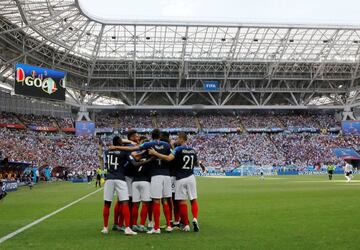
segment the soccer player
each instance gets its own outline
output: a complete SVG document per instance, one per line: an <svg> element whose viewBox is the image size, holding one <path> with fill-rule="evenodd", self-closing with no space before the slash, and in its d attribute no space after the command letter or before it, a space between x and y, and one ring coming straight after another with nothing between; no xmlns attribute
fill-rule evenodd
<svg viewBox="0 0 360 250"><path fill-rule="evenodd" d="M123 226L124 222L124 217L122 213L121 214L122 209L121 204L118 199L115 205L114 210L114 221L113 228L111 228L115 231L124 231L125 227ZM127 183L129 194L129 207L131 213L132 204L132 194L131 189L132 177L131 177L134 170L133 169L133 165L129 164L127 164L125 170L125 179ZM138 145L139 143L139 136L136 130L129 130L127 135L128 139L122 139L123 144L127 147L133 147ZM116 147L112 146L110 148L122 150L125 147ZM127 150L126 150L129 156L132 152ZM130 213L130 218L132 214ZM130 219L130 224L132 220Z"/></svg>
<svg viewBox="0 0 360 250"><path fill-rule="evenodd" d="M96 182L95 186L96 188L99 184L99 187L101 187L101 176L102 170L99 168L97 168L96 171Z"/></svg>
<svg viewBox="0 0 360 250"><path fill-rule="evenodd" d="M146 233L151 234L161 234L160 225L160 201L162 201L163 209L164 214L166 219L166 226L165 230L170 233L172 230L170 219L170 210L168 202L168 199L171 198L171 182L169 166L167 162L160 159L151 162L151 165L149 169L151 178L150 189L152 201L152 210L154 218L154 228ZM160 141L160 130L155 128L152 132L152 141L145 143L139 147L141 151L151 149L162 154L167 155L171 153L170 145L166 142Z"/></svg>
<svg viewBox="0 0 360 250"><path fill-rule="evenodd" d="M261 164L259 169L260 173L260 180L264 180L264 169L262 165Z"/></svg>
<svg viewBox="0 0 360 250"><path fill-rule="evenodd" d="M198 165L197 159L197 155L196 151L192 148L186 145L187 140L187 136L184 132L180 132L177 139L177 143L178 145L172 153L167 155L152 149L149 150L149 154L157 157L165 161L174 161L176 168L176 172L175 199L179 204L181 220L185 225L183 229L185 231L190 231L187 207L187 200L190 200L191 204L191 208L193 217L193 225L195 233L200 229L198 221L198 210L197 195L196 182L195 177L193 172L194 166ZM202 164L200 164L204 172L205 170Z"/></svg>
<svg viewBox="0 0 360 250"><path fill-rule="evenodd" d="M129 206L131 212L132 210L132 184L134 175L134 171L136 171L136 169L132 164L128 164L125 169L125 179L127 184L129 195ZM129 130L127 134L127 138L128 140L126 145L124 146L134 147L138 145L139 145L140 139L140 137L136 130ZM130 213L130 224L132 227L132 213ZM129 157L131 154L131 153L129 150L128 153ZM121 222L121 220L119 224L123 224Z"/></svg>
<svg viewBox="0 0 360 250"><path fill-rule="evenodd" d="M136 235L137 233L132 231L130 227L130 212L128 203L129 199L128 191L127 186L125 179L125 166L130 162L135 166L139 166L148 163L147 161L140 163L135 162L135 160L129 157L128 153L125 151L116 150L112 150L105 153L105 167L107 170L107 176L106 181L104 187L104 203L103 212L104 226L102 231L103 235L108 233L108 226L109 212L115 191L121 204L122 215L123 213L126 228L125 229L124 234L129 235ZM120 137L116 136L113 139L113 146L122 146L122 141Z"/></svg>
<svg viewBox="0 0 360 250"><path fill-rule="evenodd" d="M352 178L353 178L352 171L353 168L351 164L346 161L345 161L346 163L344 169L345 177L347 180L347 182L351 182Z"/></svg>
<svg viewBox="0 0 360 250"><path fill-rule="evenodd" d="M328 163L327 167L328 177L329 175L329 180L332 180L333 176L333 174L335 167L333 164Z"/></svg>
<svg viewBox="0 0 360 250"><path fill-rule="evenodd" d="M154 226L152 208L152 200L149 202L147 202L147 206L142 206L141 214L144 216L146 216L146 209L147 211L148 223L147 230L145 231L153 229ZM140 139L140 144L142 144L149 141L146 136L141 136ZM152 166L150 165L146 166L146 165L143 167L147 167L146 170L147 175L150 177L150 182L151 180L151 178L149 168ZM133 153L134 156L136 156L136 153ZM142 155L140 152L139 156ZM149 188L149 193L150 191L150 185ZM143 154L146 152L142 152ZM150 196L151 198L151 194L150 192ZM143 216L142 219L144 219ZM138 159L141 160L143 159ZM141 228L140 231L141 233ZM146 153L145 155L147 155ZM146 157L145 158L146 160ZM145 219L146 221L146 218Z"/></svg>
<svg viewBox="0 0 360 250"><path fill-rule="evenodd" d="M150 176L149 169L152 163L149 163L135 168L138 170L134 173L132 185L132 203L133 201L132 208L132 227L133 231L146 232L148 231L145 225L146 219L148 216L148 211L151 204L150 181L151 181ZM138 227L138 210L140 205L140 201L142 203L142 207L140 215L140 223ZM147 159L143 158L142 161ZM149 218L149 223L151 220Z"/></svg>
<svg viewBox="0 0 360 250"><path fill-rule="evenodd" d="M26 177L26 185L30 187L29 188L31 191L33 187L33 184L32 179L30 174L29 173Z"/></svg>
<svg viewBox="0 0 360 250"><path fill-rule="evenodd" d="M174 227L179 227L180 225L180 213L178 207L177 201L175 199L175 186L176 178L175 171L175 167L173 167L171 161L169 166L170 170L171 183L172 197L168 199L168 202L170 210L170 217L171 225ZM164 131L162 131L160 136L160 140L169 143L171 147L171 149L174 149L174 144L175 146L176 142L171 140L170 138L170 134L168 132ZM172 221L172 216L174 213L174 221Z"/></svg>

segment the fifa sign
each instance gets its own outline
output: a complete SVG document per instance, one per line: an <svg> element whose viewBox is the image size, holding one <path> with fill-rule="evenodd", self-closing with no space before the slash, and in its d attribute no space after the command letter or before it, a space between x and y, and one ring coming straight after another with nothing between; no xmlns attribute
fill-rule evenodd
<svg viewBox="0 0 360 250"><path fill-rule="evenodd" d="M15 75L15 94L17 94L29 96L49 99L60 100L65 100L66 79L66 75L64 72L27 65L23 64L16 64Z"/></svg>

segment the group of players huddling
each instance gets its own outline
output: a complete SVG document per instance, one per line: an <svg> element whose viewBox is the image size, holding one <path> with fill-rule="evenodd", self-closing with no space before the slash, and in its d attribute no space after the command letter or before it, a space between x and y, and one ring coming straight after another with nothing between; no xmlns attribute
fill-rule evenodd
<svg viewBox="0 0 360 250"><path fill-rule="evenodd" d="M196 181L193 172L194 166L200 166L204 172L206 167L198 163L196 150L186 145L187 135L181 131L178 135L176 141L171 141L167 132L162 132L158 129L153 129L150 141L145 137L140 137L135 130L128 131L128 140L123 140L116 135L113 139L113 144L105 153L105 167L107 171L107 175L104 187L104 202L103 213L104 225L101 232L106 235L109 231L108 224L111 203L115 193L118 200L114 208L114 223L113 230L122 230L127 235L135 235L139 232L145 232L149 234L160 234L160 203L162 206L166 221L165 232L171 232L175 227L185 231L190 231L187 202L190 200L193 219L192 223L194 232L199 231ZM141 202L140 223L138 223L138 215ZM148 222L147 228L145 225L147 218Z"/></svg>

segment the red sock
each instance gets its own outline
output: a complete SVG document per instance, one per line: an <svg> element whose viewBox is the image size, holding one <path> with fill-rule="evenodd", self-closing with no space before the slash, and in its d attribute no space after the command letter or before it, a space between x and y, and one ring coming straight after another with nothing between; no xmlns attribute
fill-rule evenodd
<svg viewBox="0 0 360 250"><path fill-rule="evenodd" d="M189 225L188 215L188 211L187 204L185 203L179 203L179 207L181 219L182 221L185 225Z"/></svg>
<svg viewBox="0 0 360 250"><path fill-rule="evenodd" d="M124 222L124 217L122 209L123 206L120 202L119 204L119 213L118 226L121 227L123 226Z"/></svg>
<svg viewBox="0 0 360 250"><path fill-rule="evenodd" d="M130 200L128 203L129 211L133 211L132 210L132 204L133 204ZM132 220L133 222L132 217L132 213L130 212L130 226L132 226L133 225Z"/></svg>
<svg viewBox="0 0 360 250"><path fill-rule="evenodd" d="M191 207L193 218L196 218L197 220L198 216L198 205L197 200L193 200L192 202L191 200Z"/></svg>
<svg viewBox="0 0 360 250"><path fill-rule="evenodd" d="M148 219L149 221L153 221L153 212L151 211L153 211L152 207L152 203L151 201L148 205Z"/></svg>
<svg viewBox="0 0 360 250"><path fill-rule="evenodd" d="M154 229L159 229L160 227L160 203L156 202L153 202L152 207L154 219L155 226L154 224Z"/></svg>
<svg viewBox="0 0 360 250"><path fill-rule="evenodd" d="M120 210L119 205L120 207L120 203L121 202L117 201L114 208L114 225L117 225L119 220L119 216Z"/></svg>
<svg viewBox="0 0 360 250"><path fill-rule="evenodd" d="M138 215L138 205L137 203L133 203L132 205L131 212L132 210L131 215L132 215L131 217L132 223L130 224L134 225L137 225Z"/></svg>
<svg viewBox="0 0 360 250"><path fill-rule="evenodd" d="M173 205L174 209L174 220L175 222L179 222L180 220L180 216L179 205L177 201L174 201Z"/></svg>
<svg viewBox="0 0 360 250"><path fill-rule="evenodd" d="M168 200L168 204L170 212L170 220L171 222L173 218L172 214L173 216L173 203L172 198L169 198Z"/></svg>
<svg viewBox="0 0 360 250"><path fill-rule="evenodd" d="M108 222L110 211L110 204L104 204L103 211L103 217L104 223L104 227L108 227Z"/></svg>
<svg viewBox="0 0 360 250"><path fill-rule="evenodd" d="M129 227L130 225L130 214L129 205L127 204L122 204L122 212L124 217L125 227Z"/></svg>
<svg viewBox="0 0 360 250"><path fill-rule="evenodd" d="M165 217L166 221L166 225L169 226L171 225L170 219L170 215L171 211L170 213L169 203L165 202L167 203L163 203L163 210Z"/></svg>
<svg viewBox="0 0 360 250"><path fill-rule="evenodd" d="M146 203L142 203L142 207L140 216L141 218L140 225L145 225L146 220L148 213L148 204Z"/></svg>

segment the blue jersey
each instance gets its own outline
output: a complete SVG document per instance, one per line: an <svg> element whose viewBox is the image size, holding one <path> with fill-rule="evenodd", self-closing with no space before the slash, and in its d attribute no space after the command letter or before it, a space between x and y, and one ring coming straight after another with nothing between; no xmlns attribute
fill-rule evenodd
<svg viewBox="0 0 360 250"><path fill-rule="evenodd" d="M151 162L146 164L145 164L138 167L133 166L134 169L133 182L141 181L145 181L150 182L151 180L150 174ZM145 158L141 160L140 159L140 163L142 160L146 160Z"/></svg>
<svg viewBox="0 0 360 250"><path fill-rule="evenodd" d="M192 148L187 146L179 146L175 148L175 149L172 153L174 154L175 158L173 162L175 169L175 175L177 180L185 178L190 176L193 175L193 171L194 167L198 164L197 159L197 155L196 150Z"/></svg>
<svg viewBox="0 0 360 250"><path fill-rule="evenodd" d="M160 159L157 159L149 163L149 172L150 176L162 175L169 176L170 176L170 174L169 163ZM140 146L140 150L147 150L151 148L155 149L155 150L161 154L168 155L171 153L171 148L169 143L157 140L156 140L148 142L147 142Z"/></svg>
<svg viewBox="0 0 360 250"><path fill-rule="evenodd" d="M105 154L105 166L104 166L107 171L107 174L106 179L125 180L125 172L126 168L129 163L129 157L130 157L127 152L123 151L106 151Z"/></svg>
<svg viewBox="0 0 360 250"><path fill-rule="evenodd" d="M131 163L130 161L125 167L125 173L124 171L125 176L132 177L134 177L136 170L135 168ZM129 157L129 158L134 159L131 156L132 151L126 151L126 152ZM132 144L128 144L124 146L133 147L135 146Z"/></svg>

